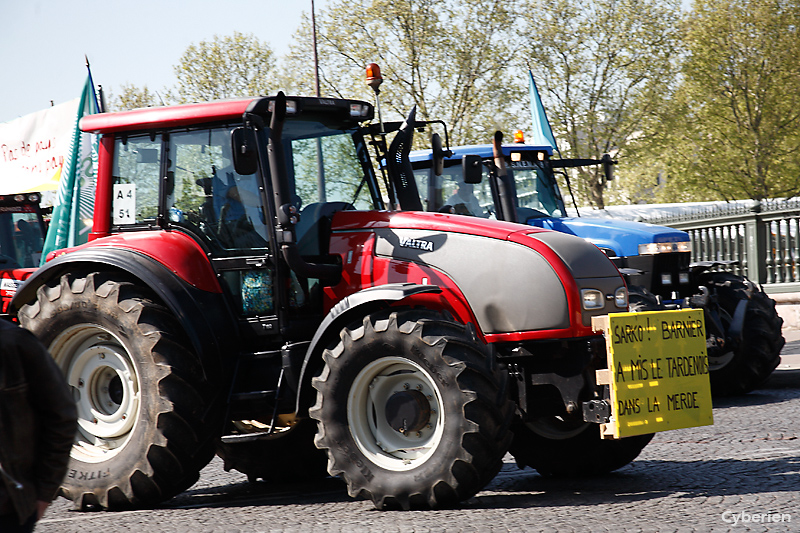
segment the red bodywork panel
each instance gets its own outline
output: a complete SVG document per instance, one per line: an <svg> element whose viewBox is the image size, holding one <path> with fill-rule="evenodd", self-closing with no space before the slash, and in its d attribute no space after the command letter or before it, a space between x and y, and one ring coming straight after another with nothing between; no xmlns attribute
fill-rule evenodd
<svg viewBox="0 0 800 533"><path fill-rule="evenodd" d="M127 232L106 237L98 238L86 244L73 248L55 251L48 255L47 260L66 254L87 248L95 249L100 248L111 248L135 251L149 257L162 264L185 282L198 289L214 293L222 292L214 272L203 249L191 238L183 233L175 231L144 231L140 232Z"/></svg>
<svg viewBox="0 0 800 533"><path fill-rule="evenodd" d="M477 321L464 295L453 280L444 274L426 265L374 256L375 236L371 230L380 228L403 229L417 229L466 234L510 241L532 248L542 255L552 266L564 285L567 295L571 327L567 329L528 331L485 335L479 330L479 334L488 342L506 342L539 339L568 338L595 334L590 328L582 325L579 291L571 272L556 253L551 248L535 238L536 233L549 231L507 222L479 219L467 216L418 212L392 212L342 211L334 214L329 252L342 256L343 278L341 283L325 289L326 311L345 297L364 288L390 283L408 282L436 285L444 290L439 294L422 294L403 301L404 306L415 303L450 311L458 320L478 325Z"/></svg>
<svg viewBox="0 0 800 533"><path fill-rule="evenodd" d="M201 122L205 123L235 119L240 119L249 105L255 99L246 99L214 102L176 106L146 108L116 113L103 113L84 116L80 122L81 131L102 134L160 128L177 128L193 125Z"/></svg>
<svg viewBox="0 0 800 533"><path fill-rule="evenodd" d="M89 241L106 236L110 233L112 206L112 187L113 157L115 137L111 135L101 137L98 149L98 176L95 194L95 204L93 218L93 227L88 237Z"/></svg>
<svg viewBox="0 0 800 533"><path fill-rule="evenodd" d="M20 285L38 269L35 268L21 268L17 269L13 269L0 271L0 304L2 307L2 313L7 313L9 305L17 290Z"/></svg>

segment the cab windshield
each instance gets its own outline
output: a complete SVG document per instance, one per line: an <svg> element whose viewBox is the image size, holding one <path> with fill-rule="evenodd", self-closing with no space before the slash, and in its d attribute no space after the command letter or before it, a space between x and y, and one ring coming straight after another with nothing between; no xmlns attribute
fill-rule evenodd
<svg viewBox="0 0 800 533"><path fill-rule="evenodd" d="M566 217L563 201L557 187L552 171L546 163L531 162L522 160L517 162L511 161L506 162L509 175L513 178L516 190L518 218L523 222L531 218L544 216L553 217Z"/></svg>
<svg viewBox="0 0 800 533"><path fill-rule="evenodd" d="M283 141L286 152L286 159L289 183L296 207L302 209L312 204L338 202L346 205L348 209L363 209L368 210L378 208L371 192L375 190L375 178L370 164L362 164L361 160L369 160L365 157L359 158L359 151L367 149L362 137L356 128L348 129L334 129L333 125L307 120L287 120L283 132Z"/></svg>
<svg viewBox="0 0 800 533"><path fill-rule="evenodd" d="M482 182L475 185L464 183L460 161L447 162L441 176L434 176L428 160L424 165L415 164L415 172L415 177L425 211L452 212L492 219L496 218L495 200L492 193L488 166L484 164ZM564 204L556 185L552 172L546 163L524 161L506 161L507 170L515 185L519 220L523 221L537 217L565 217Z"/></svg>
<svg viewBox="0 0 800 533"><path fill-rule="evenodd" d="M34 268L39 266L43 247L43 233L41 224L34 206L16 206L8 207L0 206L0 269L23 268Z"/></svg>

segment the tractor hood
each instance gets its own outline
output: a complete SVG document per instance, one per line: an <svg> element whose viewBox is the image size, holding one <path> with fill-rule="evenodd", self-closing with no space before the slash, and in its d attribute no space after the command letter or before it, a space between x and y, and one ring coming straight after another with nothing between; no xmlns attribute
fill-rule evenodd
<svg viewBox="0 0 800 533"><path fill-rule="evenodd" d="M639 255L639 245L650 243L685 242L690 240L689 235L685 232L662 226L638 222L606 218L571 217L561 218L544 217L528 219L526 223L535 227L553 230L577 236L590 242L602 249L611 251L615 256L626 257Z"/></svg>
<svg viewBox="0 0 800 533"><path fill-rule="evenodd" d="M589 335L592 316L626 309L627 303L618 306L614 296L625 285L616 267L597 247L580 238L568 234L511 223L460 215L419 212L374 212L340 211L334 216L332 241L351 233L369 230L374 234L374 254L376 261L389 260L395 277L413 271L402 265L412 263L425 272L433 284L453 282L468 302L483 332L487 334L503 334L527 331L562 331L565 336L575 336L576 328ZM587 309L582 303L583 294L590 290L599 296L595 308ZM425 283L420 279L394 277L385 281Z"/></svg>
<svg viewBox="0 0 800 533"><path fill-rule="evenodd" d="M459 248L447 242L473 237L485 240L485 246L489 246L488 240L505 241L519 244L535 250L550 260L556 257L570 269L571 276L576 278L619 277L619 273L613 263L592 244L587 243L585 239L572 236L569 232L554 231L550 228L542 228L501 221L489 220L463 215L422 212L354 211L340 211L334 218L332 230L336 232L370 229L381 235L390 234L397 236L396 247L418 251L412 254L404 253L404 257L411 255L421 258L428 253L445 250L454 255L463 255L463 259L473 260L476 256L484 254L483 247ZM513 264L508 267L524 269L524 265Z"/></svg>
<svg viewBox="0 0 800 533"><path fill-rule="evenodd" d="M439 213L410 211L351 211L347 210L337 212L333 220L332 231L339 231L346 230L388 228L405 229L423 229L448 233L452 232L504 240L515 234L536 235L542 232L542 228L533 228L514 223L484 219L463 215Z"/></svg>

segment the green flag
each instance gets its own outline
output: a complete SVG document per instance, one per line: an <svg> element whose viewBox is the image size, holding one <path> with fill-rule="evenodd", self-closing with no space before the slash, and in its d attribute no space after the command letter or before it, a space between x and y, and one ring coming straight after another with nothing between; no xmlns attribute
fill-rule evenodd
<svg viewBox="0 0 800 533"><path fill-rule="evenodd" d="M70 148L62 168L58 191L43 250L41 263L44 264L47 255L52 251L85 243L91 230L91 220L93 211L97 152L96 136L81 132L79 126L80 120L83 116L98 113L97 101L90 73L85 83L79 105L70 144Z"/></svg>
<svg viewBox="0 0 800 533"><path fill-rule="evenodd" d="M542 146L549 145L557 151L558 149L549 121L546 114L535 82L531 71L529 71L529 77L530 99L532 118L532 126L533 130L530 136L529 144Z"/></svg>

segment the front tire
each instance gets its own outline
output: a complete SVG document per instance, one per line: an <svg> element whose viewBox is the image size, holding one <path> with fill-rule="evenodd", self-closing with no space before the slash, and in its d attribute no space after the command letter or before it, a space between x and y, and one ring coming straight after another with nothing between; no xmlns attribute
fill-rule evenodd
<svg viewBox="0 0 800 533"><path fill-rule="evenodd" d="M325 365L320 376L312 380L319 395L310 415L319 423L316 446L327 451L329 473L343 477L351 496L370 498L377 509L419 509L451 506L474 495L499 472L511 436L509 429L514 409L507 392L508 373L497 366L492 351L478 340L473 329L435 312L410 310L388 311L373 314L342 330L340 343L323 353Z"/></svg>
<svg viewBox="0 0 800 533"><path fill-rule="evenodd" d="M529 466L537 470L541 475L552 477L578 477L604 475L618 469L632 462L655 435L649 434L618 439L601 439L599 425L585 422L581 419L555 416L541 418L531 422L516 421L513 428L514 438L510 450L520 469Z"/></svg>
<svg viewBox="0 0 800 533"><path fill-rule="evenodd" d="M220 423L213 415L213 395L176 319L147 292L131 282L107 273L96 272L80 278L69 274L38 289L36 301L26 305L19 312L20 323L42 341L63 371L76 399L78 410L78 432L60 494L74 502L76 508L122 509L157 504L187 489L198 479L199 471L214 457L215 429Z"/></svg>
<svg viewBox="0 0 800 533"><path fill-rule="evenodd" d="M716 294L720 310L720 319L727 332L740 300L747 300L747 307L745 312L741 343L732 349L721 349L718 354L709 353L709 364L711 388L712 395L719 396L741 395L751 391L768 378L780 362L780 353L785 342L782 332L783 320L778 316L774 301L758 287L744 277L725 272L707 272L702 275L700 282L707 287L712 295Z"/></svg>

